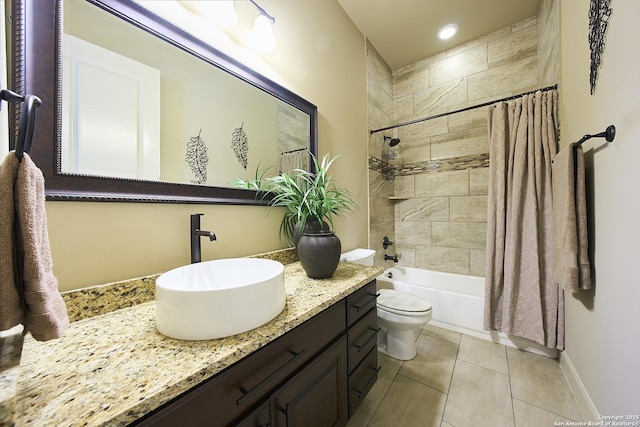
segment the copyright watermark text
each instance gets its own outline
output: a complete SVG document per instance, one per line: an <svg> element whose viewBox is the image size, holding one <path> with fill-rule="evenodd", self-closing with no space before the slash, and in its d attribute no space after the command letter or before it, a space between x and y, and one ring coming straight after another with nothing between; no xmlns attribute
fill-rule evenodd
<svg viewBox="0 0 640 427"><path fill-rule="evenodd" d="M578 426L588 426L586 427L597 426L610 427L617 426L636 427L640 427L640 415L600 415L597 421L557 421L553 423L553 427Z"/></svg>

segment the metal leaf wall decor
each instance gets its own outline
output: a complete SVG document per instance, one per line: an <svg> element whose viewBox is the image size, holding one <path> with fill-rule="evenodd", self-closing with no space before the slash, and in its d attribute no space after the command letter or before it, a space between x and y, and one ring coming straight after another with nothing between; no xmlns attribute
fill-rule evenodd
<svg viewBox="0 0 640 427"><path fill-rule="evenodd" d="M207 148L204 141L201 137L201 129L197 136L191 137L187 145L185 160L190 167L195 177L196 178L190 181L195 184L205 184L207 180L207 169L208 161Z"/></svg>
<svg viewBox="0 0 640 427"><path fill-rule="evenodd" d="M589 37L588 37L591 54L590 75L590 94L594 95L598 75L598 71L601 65L605 44L605 39L608 23L612 10L610 6L611 0L591 0L589 12Z"/></svg>
<svg viewBox="0 0 640 427"><path fill-rule="evenodd" d="M243 129L244 122L243 121L241 127L235 129L232 135L232 141L231 145L233 149L238 160L245 169L247 168L248 154L248 138L246 134Z"/></svg>

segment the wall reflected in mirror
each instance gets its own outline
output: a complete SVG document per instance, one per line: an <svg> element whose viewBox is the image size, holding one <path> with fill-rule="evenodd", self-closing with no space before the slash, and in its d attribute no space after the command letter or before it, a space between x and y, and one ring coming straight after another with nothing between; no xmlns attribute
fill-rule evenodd
<svg viewBox="0 0 640 427"><path fill-rule="evenodd" d="M257 170L267 170L268 176L298 168L307 169L310 128L310 116L272 95L155 36L132 25L84 0L63 0L63 73L61 167L62 173L136 179L226 187L236 178L253 179Z"/></svg>

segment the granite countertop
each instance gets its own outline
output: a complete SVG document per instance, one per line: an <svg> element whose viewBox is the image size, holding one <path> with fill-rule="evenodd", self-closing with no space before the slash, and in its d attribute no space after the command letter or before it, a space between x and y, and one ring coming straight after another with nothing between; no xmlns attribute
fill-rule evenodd
<svg viewBox="0 0 640 427"><path fill-rule="evenodd" d="M172 339L159 334L155 327L155 303L149 300L130 306L118 307L113 311L73 322L60 340L37 342L29 334L25 338L18 375L14 405L16 426L31 425L81 426L116 426L128 424L219 372L332 305L377 277L382 272L382 268L340 263L332 279L314 280L307 277L299 262L285 265L286 306L282 313L266 324L253 330L227 338L204 341L185 341ZM154 276L142 288L148 288L156 281ZM126 287L123 292L134 292Z"/></svg>

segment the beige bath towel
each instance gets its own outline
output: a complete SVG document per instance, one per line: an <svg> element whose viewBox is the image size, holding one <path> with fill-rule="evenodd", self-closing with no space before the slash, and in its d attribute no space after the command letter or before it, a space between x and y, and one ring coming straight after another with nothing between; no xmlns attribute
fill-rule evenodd
<svg viewBox="0 0 640 427"><path fill-rule="evenodd" d="M17 280L16 276L17 270L16 246L14 228L14 198L13 189L20 163L14 152L10 152L0 166L0 330L7 330L23 322L23 308L17 288Z"/></svg>
<svg viewBox="0 0 640 427"><path fill-rule="evenodd" d="M47 221L45 209L44 179L41 172L25 152L19 167L14 190L16 216L15 221L17 245L22 264L22 283L26 305L24 326L26 331L30 332L36 340L43 341L60 337L69 325L66 306L58 290L58 283L53 273L47 227Z"/></svg>
<svg viewBox="0 0 640 427"><path fill-rule="evenodd" d="M283 174L291 175L295 169L299 169L308 170L307 166L308 152L305 150L298 150L300 151L286 152L281 154L280 163L280 172Z"/></svg>
<svg viewBox="0 0 640 427"><path fill-rule="evenodd" d="M575 292L581 289L591 289L590 265L588 255L588 240L586 198L584 158L582 147L576 144L571 144L555 157L553 165L553 203L554 209L553 280L561 286L566 291Z"/></svg>

